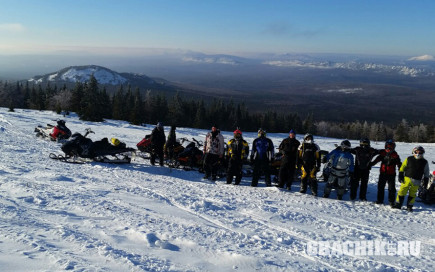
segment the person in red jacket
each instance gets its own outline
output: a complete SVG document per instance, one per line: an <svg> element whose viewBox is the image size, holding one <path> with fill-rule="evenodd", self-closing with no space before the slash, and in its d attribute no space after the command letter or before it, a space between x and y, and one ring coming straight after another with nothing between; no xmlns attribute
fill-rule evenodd
<svg viewBox="0 0 435 272"><path fill-rule="evenodd" d="M380 162L381 162L379 179L378 184L378 188L377 199L376 204L384 204L384 195L385 185L388 184L388 199L390 206L393 206L395 201L396 187L395 189L396 171L396 166L399 171L401 164L401 160L398 154L395 150L396 145L393 140L387 140L385 144L385 149L380 151L378 156L376 157L374 161L370 163L370 167Z"/></svg>

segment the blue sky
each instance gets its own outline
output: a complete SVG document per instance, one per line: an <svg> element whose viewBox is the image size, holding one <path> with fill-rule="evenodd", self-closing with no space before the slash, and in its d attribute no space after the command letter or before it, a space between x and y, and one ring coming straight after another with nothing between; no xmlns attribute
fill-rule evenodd
<svg viewBox="0 0 435 272"><path fill-rule="evenodd" d="M110 53L129 54L140 52L142 48L161 48L190 50L213 54L242 54L247 52L294 53L300 52L323 53L340 53L413 56L426 55L435 55L435 1L431 0L346 0L309 0L291 1L269 0L235 0L231 1L219 0L158 0L154 1L142 0L0 0L0 54L48 53L56 51L88 51L96 53Z"/></svg>

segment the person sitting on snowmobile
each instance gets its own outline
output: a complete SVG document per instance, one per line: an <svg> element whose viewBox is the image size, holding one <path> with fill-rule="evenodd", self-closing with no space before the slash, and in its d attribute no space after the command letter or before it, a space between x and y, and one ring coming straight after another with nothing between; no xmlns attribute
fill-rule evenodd
<svg viewBox="0 0 435 272"><path fill-rule="evenodd" d="M328 165L330 168L329 177L325 187L324 193L323 197L328 198L331 192L333 187L337 187L337 199L341 200L342 199L350 179L353 175L354 169L354 158L350 152L351 144L347 139L341 142L340 146L328 154L326 158Z"/></svg>
<svg viewBox="0 0 435 272"><path fill-rule="evenodd" d="M58 120L56 126L54 126L52 132L48 135L50 136L52 140L59 140L68 139L70 136L71 138L71 130L66 127L65 122L64 120Z"/></svg>
<svg viewBox="0 0 435 272"><path fill-rule="evenodd" d="M434 170L430 177L428 182L427 183L424 181L419 188L418 196L420 197L425 204L434 204L435 202L435 172Z"/></svg>

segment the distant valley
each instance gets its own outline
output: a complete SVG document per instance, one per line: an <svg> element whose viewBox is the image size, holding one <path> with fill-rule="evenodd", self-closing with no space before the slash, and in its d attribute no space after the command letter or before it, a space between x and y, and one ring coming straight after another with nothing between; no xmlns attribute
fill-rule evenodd
<svg viewBox="0 0 435 272"><path fill-rule="evenodd" d="M227 55L211 55L190 52L181 54L166 54L161 56L145 57L137 59L106 61L107 66L87 65L72 66L40 76L32 76L29 82L36 82L55 84L60 87L67 83L71 84L80 79L80 72L69 78L65 77L65 70L79 67L96 68L107 73L103 76L97 76L97 80L109 89L116 90L121 84L139 88L143 91L150 89L171 96L178 91L190 99L193 95L197 98L209 99L218 98L245 103L251 111L260 111L297 112L303 119L308 113L313 113L316 120L345 121L382 121L386 123L396 123L404 118L414 123L423 122L434 125L435 79L435 62L409 58L389 57L346 56L294 54L280 55L268 55L257 57L239 57Z"/></svg>

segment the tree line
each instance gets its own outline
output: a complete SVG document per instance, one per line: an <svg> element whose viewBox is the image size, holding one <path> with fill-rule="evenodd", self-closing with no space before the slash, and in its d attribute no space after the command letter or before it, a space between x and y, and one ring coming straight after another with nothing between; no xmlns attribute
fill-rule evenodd
<svg viewBox="0 0 435 272"><path fill-rule="evenodd" d="M244 131L256 131L259 127L271 132L287 132L292 129L301 134L308 133L328 137L352 139L360 139L366 137L374 141L383 141L390 139L406 142L435 142L435 129L432 125L408 123L406 119L395 125L387 125L382 122L372 122L358 121L342 123L316 120L313 114L309 114L302 119L297 113L279 113L275 111L260 112L251 110L243 103L236 103L230 99L226 101L219 99L208 100L187 98L178 92L169 98L160 93L153 93L150 89L143 93L138 88L132 89L130 85L125 86L121 85L114 94L109 95L104 87L100 87L95 77L91 76L88 82L83 83L77 82L73 88L51 86L49 83L45 85L24 83L18 82L14 84L0 81L0 105L11 110L15 108L23 108L39 110L52 110L59 113L72 111L77 113L82 120L94 121L98 122L108 119L124 120L136 125L145 124L154 124L159 121L169 125L207 129L216 124L220 129L230 131L238 128Z"/></svg>

